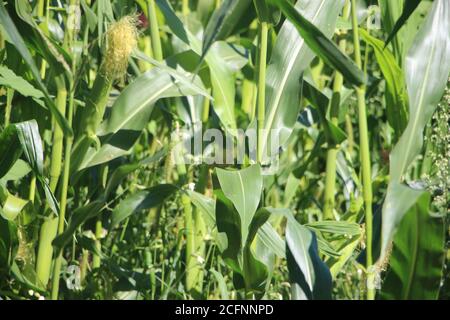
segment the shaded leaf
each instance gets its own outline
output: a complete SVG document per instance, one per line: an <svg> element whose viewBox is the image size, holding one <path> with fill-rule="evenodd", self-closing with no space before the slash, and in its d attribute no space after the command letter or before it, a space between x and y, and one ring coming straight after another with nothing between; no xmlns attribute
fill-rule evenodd
<svg viewBox="0 0 450 320"><path fill-rule="evenodd" d="M276 132L278 145L275 147L281 147L287 142L297 121L297 116L301 108L300 98L301 86L300 79L303 73L309 66L315 55L313 51L307 46L304 39L296 32L295 27L290 21L286 20L282 26L274 46L267 70L266 83L266 101L265 112L266 116L263 143L264 155L271 157L274 149L278 152L278 148L268 149L270 144L269 133ZM343 1L313 0L302 1L297 1L296 8L320 30L326 35L330 37L334 31L334 25L338 15L343 5Z"/></svg>
<svg viewBox="0 0 450 320"><path fill-rule="evenodd" d="M58 110L54 102L50 97L46 88L40 76L40 73L23 39L10 17L2 1L0 4L0 21L4 30L10 41L15 47L29 67L37 84L39 88L43 93L45 97L46 104L52 114L55 118L57 122L63 130L65 134L70 136L73 135L72 129L71 129L66 120Z"/></svg>
<svg viewBox="0 0 450 320"><path fill-rule="evenodd" d="M446 230L443 218L439 217L432 217L429 212L430 200L430 194L424 194L419 199L415 205L409 210L400 224L399 229L394 238L392 253L389 260L390 266L382 287L381 296L385 299L405 300L420 299L438 299L445 258L445 238Z"/></svg>
<svg viewBox="0 0 450 320"><path fill-rule="evenodd" d="M419 197L421 193L403 186L401 183L410 166L421 151L423 143L423 134L425 126L430 120L443 94L450 71L450 32L450 3L446 1L434 1L433 6L415 40L408 54L406 62L405 73L410 105L409 120L407 127L391 154L390 161L390 169L391 181L388 187L386 198L383 207L381 260L385 256L387 248L399 224L407 211ZM404 199L404 203L399 206L400 199Z"/></svg>
<svg viewBox="0 0 450 320"><path fill-rule="evenodd" d="M112 213L110 229L114 228L122 221L132 215L136 211L148 209L159 205L168 197L178 190L176 186L168 184L161 184L154 187L136 193L122 200Z"/></svg>

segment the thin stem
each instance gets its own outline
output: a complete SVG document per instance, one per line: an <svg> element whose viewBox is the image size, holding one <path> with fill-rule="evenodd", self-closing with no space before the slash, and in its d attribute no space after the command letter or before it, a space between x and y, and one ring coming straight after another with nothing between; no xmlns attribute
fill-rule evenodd
<svg viewBox="0 0 450 320"><path fill-rule="evenodd" d="M70 158L72 147L73 142L73 138L69 137L65 137L65 156L63 177L61 194L60 207L60 212L58 222L58 227L57 234L59 235L64 232L65 219L67 204L67 197L69 181L70 171ZM58 299L59 286L60 274L62 259L63 248L60 249L54 265L52 287L52 300ZM71 127L73 114L74 96L74 92L75 91L71 90L69 101L68 116L68 123Z"/></svg>
<svg viewBox="0 0 450 320"><path fill-rule="evenodd" d="M153 0L148 0L147 4L148 8L148 18L150 22L150 32L151 36L152 46L154 57L156 60L161 61L163 60L163 54L160 35L159 32L159 28L156 11L155 1Z"/></svg>
<svg viewBox="0 0 450 320"><path fill-rule="evenodd" d="M268 33L268 23L263 21L264 22L260 22L259 43L259 54L258 79L258 86L257 109L257 126L258 130L257 149L257 159L260 164L263 158L264 147L263 140L264 133L263 133L265 122L265 96L266 74L267 55Z"/></svg>
<svg viewBox="0 0 450 320"><path fill-rule="evenodd" d="M256 87L253 81L246 79L243 80L242 89L242 101L241 108L250 118L252 115L253 111L255 108L255 101L254 97L255 95Z"/></svg>
<svg viewBox="0 0 450 320"><path fill-rule="evenodd" d="M372 192L371 169L368 128L367 123L366 106L365 97L366 89L364 85L362 85L356 89L357 93L358 106L359 122L360 148L360 155L362 170L363 192L365 207L366 248L366 269L368 273L368 282L372 280L373 267L372 246L372 227L373 223L372 208L372 203L373 197ZM352 0L352 14L353 34L355 53L355 61L358 67L362 70L362 63L360 47L360 43L356 7L356 0ZM372 283L368 283L367 290L367 300L373 300L375 296L375 291Z"/></svg>
<svg viewBox="0 0 450 320"><path fill-rule="evenodd" d="M206 97L205 96L203 103L202 117L202 121L205 125L209 120L210 106L210 99Z"/></svg>
<svg viewBox="0 0 450 320"><path fill-rule="evenodd" d="M329 147L327 153L326 174L326 178L324 200L324 218L330 220L334 218L333 214L335 203L336 170L337 155L338 153L339 147L332 142L328 141ZM342 74L338 72L336 73L333 85L333 93L331 101L330 119L333 124L337 126L338 124L339 109L341 100L341 92L344 79ZM339 43L339 47L342 52L345 52L346 48L345 32L341 32ZM343 12L343 20L348 20L350 13L350 8L349 1L346 2Z"/></svg>
<svg viewBox="0 0 450 320"><path fill-rule="evenodd" d="M37 14L39 17L43 17L45 12L44 13L45 9L45 0L38 0L37 7Z"/></svg>
<svg viewBox="0 0 450 320"><path fill-rule="evenodd" d="M82 251L82 256L80 266L80 281L81 285L83 285L87 274L88 264L89 255L89 251L84 249Z"/></svg>
<svg viewBox="0 0 450 320"><path fill-rule="evenodd" d="M188 292L194 287L197 280L195 276L194 269L196 265L196 262L194 254L195 250L195 233L194 228L192 207L190 199L186 193L181 196L181 202L183 207L185 224L186 246L186 288Z"/></svg>
<svg viewBox="0 0 450 320"><path fill-rule="evenodd" d="M61 235L64 231L66 210L67 208L67 197L70 173L70 157L72 152L73 138L66 135L64 143L65 143L65 154L60 202L60 211L58 219L57 235ZM52 281L51 300L58 300L59 290L59 285L61 269L63 249L63 247L59 249L57 257L55 258ZM70 90L67 114L67 121L70 127L72 126L74 107L74 95L75 91L74 82L71 78L69 85L69 92ZM75 35L74 30L68 29L66 34L65 45L69 52L72 46ZM73 63L72 64L72 71L75 71L76 64L75 57L72 52ZM79 5L77 0L71 0L69 5ZM72 16L67 19L73 18Z"/></svg>
<svg viewBox="0 0 450 320"><path fill-rule="evenodd" d="M96 236L95 245L97 249L97 250L101 250L101 244L100 240L102 236L102 232L103 230L101 217L98 217L96 222L95 231L95 238ZM99 255L95 254L93 256L93 269L96 269L100 267L101 263L101 259Z"/></svg>
<svg viewBox="0 0 450 320"><path fill-rule="evenodd" d="M30 184L29 195L28 199L33 203L34 203L35 196L36 190L36 176L33 174L32 173Z"/></svg>
<svg viewBox="0 0 450 320"><path fill-rule="evenodd" d="M55 192L59 179L61 172L61 167L63 147L63 143L64 135L62 130L60 126L54 121L54 133L53 137L51 158L50 177L50 187L53 192ZM57 92L56 99L56 105L60 113L64 116L66 111L66 106L67 92L65 83L64 76L57 76L56 79Z"/></svg>

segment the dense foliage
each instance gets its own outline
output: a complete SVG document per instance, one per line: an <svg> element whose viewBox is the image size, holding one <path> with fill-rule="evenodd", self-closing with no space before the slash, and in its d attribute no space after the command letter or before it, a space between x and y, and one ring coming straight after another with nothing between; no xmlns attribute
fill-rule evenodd
<svg viewBox="0 0 450 320"><path fill-rule="evenodd" d="M450 199L450 0L64 0L0 0L0 299L450 299L449 209Z"/></svg>

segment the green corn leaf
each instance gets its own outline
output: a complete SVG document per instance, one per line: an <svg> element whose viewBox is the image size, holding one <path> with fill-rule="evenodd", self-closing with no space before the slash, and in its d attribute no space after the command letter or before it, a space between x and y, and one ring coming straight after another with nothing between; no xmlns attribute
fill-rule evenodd
<svg viewBox="0 0 450 320"><path fill-rule="evenodd" d="M16 128L17 134L23 151L27 161L44 190L47 201L50 208L57 215L59 211L59 205L54 194L50 189L48 182L44 175L44 159L43 144L39 133L39 129L36 120L29 120L31 121L22 122L14 125Z"/></svg>
<svg viewBox="0 0 450 320"><path fill-rule="evenodd" d="M291 282L293 299L300 300L323 299L331 299L331 275L329 269L319 257L317 241L316 237L314 233L298 223L291 215L287 221L286 238L287 261Z"/></svg>
<svg viewBox="0 0 450 320"><path fill-rule="evenodd" d="M22 149L20 147L16 128L14 125L10 125L3 130L0 134L0 178L4 177L10 170L16 162L22 153Z"/></svg>
<svg viewBox="0 0 450 320"><path fill-rule="evenodd" d="M8 37L9 40L15 47L29 67L39 88L44 93L46 104L54 117L63 130L65 134L69 136L73 135L72 129L68 124L66 120L58 110L54 102L49 95L47 89L42 80L38 69L23 39L9 15L2 1L0 4L0 21L3 29Z"/></svg>
<svg viewBox="0 0 450 320"><path fill-rule="evenodd" d="M111 229L115 227L122 221L133 214L134 212L151 208L159 205L168 197L178 190L176 186L168 184L161 184L154 187L136 193L121 201L119 205L115 208L112 214L112 218L110 227Z"/></svg>
<svg viewBox="0 0 450 320"><path fill-rule="evenodd" d="M251 167L237 171L230 171L217 168L216 171L220 184L225 196L232 201L234 206L238 212L240 217L241 225L242 242L246 243L249 232L250 224L251 224L259 203L262 190L262 180L261 169L259 165L253 165Z"/></svg>
<svg viewBox="0 0 450 320"><path fill-rule="evenodd" d="M252 0L224 0L221 5L220 8L215 11L209 21L204 33L201 57L203 59L214 42L225 39L232 31L241 18L246 12L248 7L252 4Z"/></svg>
<svg viewBox="0 0 450 320"><path fill-rule="evenodd" d="M5 66L0 66L0 85L8 87L13 89L23 96L27 97L31 97L36 99L40 99L44 97L43 93L32 85L27 81L21 77L16 75L12 70Z"/></svg>
<svg viewBox="0 0 450 320"><path fill-rule="evenodd" d="M279 8L294 25L308 46L326 63L337 70L344 75L344 77L354 85L361 85L365 83L365 78L363 72L356 66L354 62L343 53L339 49L335 43L328 39L328 37L298 11L290 2L282 0L271 0L271 2Z"/></svg>
<svg viewBox="0 0 450 320"><path fill-rule="evenodd" d="M297 116L301 109L300 97L301 87L300 79L303 73L309 66L315 55L313 51L309 48L302 37L296 32L293 24L289 21L285 21L282 26L274 46L267 70L266 85L265 129L264 133L263 142L264 155L272 156L268 147L269 143L269 135L274 129L279 135L277 139L282 147L288 140L297 121ZM314 0L303 1L297 1L296 9L300 10L301 14L308 19L320 30L329 37L334 33L334 25L337 19L338 14L344 3L340 1Z"/></svg>
<svg viewBox="0 0 450 320"><path fill-rule="evenodd" d="M202 87L201 83L198 78L191 84L187 87L163 70L158 68L154 68L139 77L135 81L125 88L113 104L111 116L103 123L98 134L101 135L102 146L97 150L91 146L89 141L81 141L75 147L73 153L73 161L72 172L77 171L103 163L108 162L118 157L128 154L133 145L135 144L141 133L147 124L156 102L163 98L197 94L198 90L193 90L192 88Z"/></svg>
<svg viewBox="0 0 450 320"><path fill-rule="evenodd" d="M394 238L392 253L389 260L389 268L380 293L382 298L397 300L438 299L445 258L445 240L446 228L442 217L432 217L429 212L430 200L430 194L424 194L419 199L405 215Z"/></svg>
<svg viewBox="0 0 450 320"><path fill-rule="evenodd" d="M381 260L386 255L386 251L391 240L408 209L419 199L421 192L409 188L401 184L408 169L422 149L424 128L431 118L443 94L450 71L450 35L448 31L450 27L450 3L446 1L435 1L431 10L424 24L418 34L407 56L405 73L410 105L410 114L408 124L402 136L392 152L390 160L390 167L391 181L388 187L386 198L383 207Z"/></svg>
<svg viewBox="0 0 450 320"><path fill-rule="evenodd" d="M29 165L24 161L20 159L14 163L14 164L8 172L1 178L0 179L0 185L2 182L13 181L17 181L21 179L30 173L31 169Z"/></svg>
<svg viewBox="0 0 450 320"><path fill-rule="evenodd" d="M393 27L393 29L389 35L386 41L385 46L387 46L397 34L400 29L405 25L408 19L413 13L422 1L423 0L407 0L409 1L405 1L405 4L401 15Z"/></svg>
<svg viewBox="0 0 450 320"><path fill-rule="evenodd" d="M217 43L211 44L209 52L204 57L210 71L210 78L213 96L213 104L214 110L227 131L234 135L237 129L235 114L235 97L236 93L235 82L235 75L236 69L230 67L221 53L224 49ZM202 57L202 42L188 30L184 28L183 24L173 11L167 0L158 0L158 3L167 21L168 26L177 37L186 44L200 57Z"/></svg>
<svg viewBox="0 0 450 320"><path fill-rule="evenodd" d="M8 193L5 201L2 208L0 205L0 215L4 218L11 221L14 221L18 215L19 215L29 202L28 200L25 200Z"/></svg>
<svg viewBox="0 0 450 320"><path fill-rule="evenodd" d="M396 141L399 139L406 127L408 118L408 98L406 86L403 80L404 76L402 69L398 65L394 56L387 47L385 49L383 42L371 36L368 32L363 29L360 29L360 35L366 42L374 48L376 58L386 82L386 100L387 114L389 123L394 130L396 135Z"/></svg>
<svg viewBox="0 0 450 320"><path fill-rule="evenodd" d="M74 210L68 222L68 224L64 232L56 237L53 241L52 244L58 251L65 247L65 246L73 237L80 226L86 221L91 218L98 216L102 212L104 205L104 201L94 201L86 205L78 208Z"/></svg>

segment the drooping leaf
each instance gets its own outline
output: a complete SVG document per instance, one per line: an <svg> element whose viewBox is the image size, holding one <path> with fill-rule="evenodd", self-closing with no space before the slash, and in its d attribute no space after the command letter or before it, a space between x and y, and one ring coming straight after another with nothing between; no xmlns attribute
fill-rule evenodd
<svg viewBox="0 0 450 320"><path fill-rule="evenodd" d="M363 39L374 48L376 58L386 82L386 99L387 115L389 123L394 130L398 140L406 127L408 118L408 98L405 84L403 80L404 76L402 69L398 65L394 56L387 47L385 49L383 42L375 38L363 29L360 29L360 34Z"/></svg>
<svg viewBox="0 0 450 320"><path fill-rule="evenodd" d="M14 164L8 172L1 178L0 179L0 185L2 181L3 182L12 181L17 181L21 179L30 173L31 169L29 165L24 161L20 159L14 163Z"/></svg>
<svg viewBox="0 0 450 320"><path fill-rule="evenodd" d="M4 218L13 222L16 218L29 202L28 201L20 198L8 193L7 197L3 205L4 206L0 206L0 215Z"/></svg>

